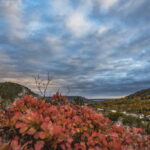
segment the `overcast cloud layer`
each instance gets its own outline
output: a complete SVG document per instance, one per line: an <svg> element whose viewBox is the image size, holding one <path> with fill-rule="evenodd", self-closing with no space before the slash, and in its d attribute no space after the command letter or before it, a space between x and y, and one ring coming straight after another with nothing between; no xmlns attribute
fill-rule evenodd
<svg viewBox="0 0 150 150"><path fill-rule="evenodd" d="M36 91L32 76L38 74L45 75L49 70L53 79L53 85L49 90L55 91L60 88L62 90L70 88L70 95L81 95L87 97L112 97L123 96L144 88L150 88L150 0L64 0L0 0L0 82L7 81L11 81L20 83L29 87Z"/></svg>

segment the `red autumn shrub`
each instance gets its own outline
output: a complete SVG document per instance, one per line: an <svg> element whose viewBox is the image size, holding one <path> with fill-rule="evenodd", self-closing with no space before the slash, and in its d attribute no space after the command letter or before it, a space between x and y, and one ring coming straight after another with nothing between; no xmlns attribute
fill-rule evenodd
<svg viewBox="0 0 150 150"><path fill-rule="evenodd" d="M31 96L25 96L21 99L14 103L6 110L0 111L0 150L88 150L150 150L150 136L148 135L141 129L118 126L112 123L109 119L104 117L101 113L98 113L94 110L86 106L80 106L71 104L67 101L65 97L58 93L52 97L51 105L47 103L43 100L38 100Z"/></svg>

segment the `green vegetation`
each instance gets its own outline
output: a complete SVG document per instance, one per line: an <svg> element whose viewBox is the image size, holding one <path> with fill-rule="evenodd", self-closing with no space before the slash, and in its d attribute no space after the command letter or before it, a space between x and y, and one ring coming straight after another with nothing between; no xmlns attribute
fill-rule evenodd
<svg viewBox="0 0 150 150"><path fill-rule="evenodd" d="M126 97L114 100L108 100L104 101L94 102L89 103L89 107L90 106L93 108L98 110L98 108L102 110L105 116L106 116L112 120L114 122L119 122L123 124L123 125L141 128L144 128L149 134L150 132L150 89L146 89L137 92ZM143 117L140 117L141 116Z"/></svg>
<svg viewBox="0 0 150 150"><path fill-rule="evenodd" d="M93 102L88 105L94 108L102 108L106 110L106 111L109 110L116 110L121 112L125 111L127 112L139 114L150 115L150 99L148 98L150 95L150 93L148 97L148 95L146 96L142 97L138 96L133 97L132 95L132 97L128 96L127 97L115 100L110 100L97 102ZM143 98L145 97L145 99Z"/></svg>
<svg viewBox="0 0 150 150"><path fill-rule="evenodd" d="M150 99L150 87L149 89L145 89L138 91L135 93L128 96L126 97L130 99L132 98L139 97L143 100L148 99Z"/></svg>
<svg viewBox="0 0 150 150"><path fill-rule="evenodd" d="M77 96L73 99L73 103L77 105L80 105L81 106L85 104L85 98L78 96Z"/></svg>
<svg viewBox="0 0 150 150"><path fill-rule="evenodd" d="M120 112L104 112L105 116L107 117L115 123L115 122L119 122L124 125L127 126L141 128L145 129L147 133L150 133L150 123L148 120L147 122L145 118L141 119L137 117L132 116L124 114Z"/></svg>
<svg viewBox="0 0 150 150"><path fill-rule="evenodd" d="M119 119L124 115L122 113L118 112L110 112L106 115L110 120L115 121L113 122L119 121Z"/></svg>
<svg viewBox="0 0 150 150"><path fill-rule="evenodd" d="M37 95L34 93L29 89L28 88L16 83L6 82L2 82L4 83L0 83L0 103L2 106L3 107L7 106L9 103L14 101L15 99L20 97L26 94L31 95Z"/></svg>

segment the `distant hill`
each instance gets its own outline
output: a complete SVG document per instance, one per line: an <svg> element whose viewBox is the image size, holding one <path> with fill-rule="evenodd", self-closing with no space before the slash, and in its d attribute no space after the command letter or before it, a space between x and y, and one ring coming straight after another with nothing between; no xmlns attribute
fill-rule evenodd
<svg viewBox="0 0 150 150"><path fill-rule="evenodd" d="M4 100L8 100L12 101L16 100L14 99L20 97L26 94L35 95L36 95L35 93L30 90L30 89L22 85L16 83L8 82L4 82L0 83L0 99Z"/></svg>
<svg viewBox="0 0 150 150"><path fill-rule="evenodd" d="M73 100L78 97L79 98L85 100L83 101L88 101L88 99L84 97L80 96L67 96L68 100Z"/></svg>
<svg viewBox="0 0 150 150"><path fill-rule="evenodd" d="M132 99L130 98L139 97L142 99L150 99L150 88L146 89L144 89L136 92L126 97L127 98Z"/></svg>
<svg viewBox="0 0 150 150"><path fill-rule="evenodd" d="M22 97L22 96L27 94L28 95L40 96L38 95L33 92L28 88L22 85L16 83L8 82L3 82L1 83L0 84L0 100L5 100L13 102L16 98ZM88 102L88 99L84 97L80 96L66 96L69 101L73 101L76 97L77 98L84 101L84 102ZM52 98L50 97L46 97L47 101L48 101Z"/></svg>
<svg viewBox="0 0 150 150"><path fill-rule="evenodd" d="M66 96L69 101L75 101L73 100L77 98L81 99L85 102L90 102L90 100L84 97L80 96ZM46 97L47 101L50 101L51 97Z"/></svg>
<svg viewBox="0 0 150 150"><path fill-rule="evenodd" d="M118 99L114 100L110 100L95 102L90 104L90 106L94 107L95 108L102 108L106 110L115 110L123 112L123 111L135 113L140 113L148 115L150 115L150 89L143 89L145 90L141 90L134 93L123 98Z"/></svg>

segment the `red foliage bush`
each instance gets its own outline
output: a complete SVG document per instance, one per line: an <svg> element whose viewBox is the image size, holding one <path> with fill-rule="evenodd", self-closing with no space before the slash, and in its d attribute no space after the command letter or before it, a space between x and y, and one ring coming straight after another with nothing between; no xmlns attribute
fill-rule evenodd
<svg viewBox="0 0 150 150"><path fill-rule="evenodd" d="M47 103L43 100L38 100L31 96L25 96L21 99L14 103L6 110L0 111L0 150L67 150L119 150L150 150L150 136L145 133L142 129L130 128L126 128L122 126L118 126L112 123L109 119L104 117L101 113L98 113L94 110L86 106L80 106L71 104L67 101L65 97L58 93L52 97L51 105Z"/></svg>

